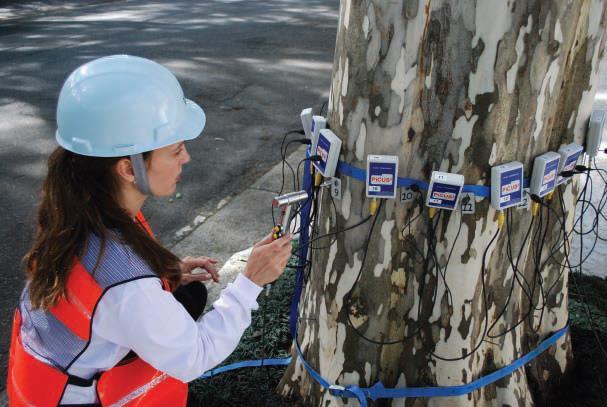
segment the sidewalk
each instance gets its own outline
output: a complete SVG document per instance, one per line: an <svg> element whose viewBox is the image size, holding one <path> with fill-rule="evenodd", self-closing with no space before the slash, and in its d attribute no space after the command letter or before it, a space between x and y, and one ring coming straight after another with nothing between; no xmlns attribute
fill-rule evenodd
<svg viewBox="0 0 607 407"><path fill-rule="evenodd" d="M215 212L206 218L200 217L196 218L192 224L181 230L189 235L170 249L181 258L188 256L206 256L217 259L221 267L219 284L211 283L207 284L208 292L207 309L217 299L221 290L243 270L253 244L260 240L270 232L272 227L271 202L280 190L282 178L281 171L283 165L279 163L255 183L235 197L223 200ZM286 159L296 171L298 163L305 157L305 146L301 146ZM291 171L285 165L285 186L283 194L293 190Z"/></svg>

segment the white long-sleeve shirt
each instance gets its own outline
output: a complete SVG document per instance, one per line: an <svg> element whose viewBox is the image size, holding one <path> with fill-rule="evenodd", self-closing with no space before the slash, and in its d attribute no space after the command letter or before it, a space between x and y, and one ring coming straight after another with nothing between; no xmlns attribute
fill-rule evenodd
<svg viewBox="0 0 607 407"><path fill-rule="evenodd" d="M91 342L86 350L69 369L70 374L84 378L91 377L99 371L110 369L126 356L131 348L140 357L157 369L185 382L191 381L220 363L234 351L242 335L251 322L251 311L258 308L256 298L263 289L241 274L223 290L218 300L214 302L213 309L202 316L198 321L194 321L181 304L168 292L163 290L159 278L144 278L119 285L108 290L99 302L93 321ZM86 388L68 385L62 399L61 404L81 404L99 402L93 386Z"/></svg>

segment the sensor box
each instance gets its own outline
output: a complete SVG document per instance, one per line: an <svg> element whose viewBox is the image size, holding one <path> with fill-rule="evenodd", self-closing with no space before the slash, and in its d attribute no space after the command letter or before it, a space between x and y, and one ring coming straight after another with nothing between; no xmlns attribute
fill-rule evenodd
<svg viewBox="0 0 607 407"><path fill-rule="evenodd" d="M458 199L464 184L464 176L459 174L445 173L447 172L432 171L431 181L428 190L426 202L427 206L441 209L454 210L457 206Z"/></svg>
<svg viewBox="0 0 607 407"><path fill-rule="evenodd" d="M311 132L311 151L316 151L317 143L318 143L319 135L322 130L326 128L326 118L316 115L312 117Z"/></svg>
<svg viewBox="0 0 607 407"><path fill-rule="evenodd" d="M342 142L330 129L322 129L319 134L317 145L314 154L320 156L322 160L313 162L313 164L320 173L326 178L334 177L338 161Z"/></svg>
<svg viewBox="0 0 607 407"><path fill-rule="evenodd" d="M311 131L313 114L312 112L312 108L307 108L302 110L300 116L302 124L303 129L307 138L311 140L312 138L312 133Z"/></svg>
<svg viewBox="0 0 607 407"><path fill-rule="evenodd" d="M367 159L366 196L372 198L386 198L395 199L396 195L398 174L398 156L376 155L368 155Z"/></svg>
<svg viewBox="0 0 607 407"><path fill-rule="evenodd" d="M595 110L591 115L589 123L586 141L586 154L593 159L597 155L601 145L602 139L606 137L607 129L607 116L605 111Z"/></svg>
<svg viewBox="0 0 607 407"><path fill-rule="evenodd" d="M523 164L515 161L490 168L491 170L491 205L497 210L503 210L510 207L518 205L522 202L523 194Z"/></svg>
<svg viewBox="0 0 607 407"><path fill-rule="evenodd" d="M583 147L574 142L566 146L561 147L558 152L560 155L560 163L558 172L559 174L564 171L573 171L581 154L583 151ZM559 176L558 177L557 186L567 181L569 179Z"/></svg>
<svg viewBox="0 0 607 407"><path fill-rule="evenodd" d="M534 161L532 174L529 186L530 192L532 195L536 195L542 197L553 191L556 185L559 165L560 161L560 155L555 152L548 152L534 158Z"/></svg>

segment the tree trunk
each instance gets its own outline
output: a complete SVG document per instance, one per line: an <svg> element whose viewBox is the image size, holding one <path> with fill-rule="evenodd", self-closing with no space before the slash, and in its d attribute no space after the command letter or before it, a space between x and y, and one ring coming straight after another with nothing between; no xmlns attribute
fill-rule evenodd
<svg viewBox="0 0 607 407"><path fill-rule="evenodd" d="M343 142L340 160L365 169L367 154L399 155L399 176L429 181L433 169L463 174L467 184L489 185L491 166L516 160L525 164L525 176L530 177L534 157L573 140L583 143L594 96L598 66L604 46L607 15L604 1L427 0L342 1L327 122ZM534 349L544 338L567 324L567 276L562 249L550 260L549 248L558 243L559 226L544 208L542 224L525 209L509 208L508 225L499 231L495 211L486 199L477 198L475 215L443 211L429 222L428 211L416 202L384 201L365 254L366 242L373 220L339 235L332 244L329 238L312 242L312 268L300 300L298 335L306 360L330 383L368 387L381 380L385 387L449 386L464 384L499 369ZM375 405L528 405L542 402L548 391L565 373L573 356L568 334L530 363L507 377L466 396L428 399L396 399ZM320 235L356 224L370 214L363 182L342 176L343 197L334 210L327 190L322 196L318 224ZM311 405L356 405L358 401L335 398L319 386L295 357L278 388L284 394L299 394ZM567 230L571 230L577 185L573 181L561 187ZM506 253L508 246L520 261L516 275ZM546 263L538 275L534 247L543 247L541 263ZM435 240L436 261L445 272L444 278L438 273L429 250ZM531 304L517 280L522 282L537 308L525 319ZM561 214L558 197L549 204ZM360 335L378 342L401 341L395 344L374 344Z"/></svg>

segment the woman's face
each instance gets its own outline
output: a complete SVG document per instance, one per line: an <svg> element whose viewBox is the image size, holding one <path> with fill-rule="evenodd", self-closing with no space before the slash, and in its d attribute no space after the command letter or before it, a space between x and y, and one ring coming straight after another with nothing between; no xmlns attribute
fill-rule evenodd
<svg viewBox="0 0 607 407"><path fill-rule="evenodd" d="M184 142L180 142L152 151L147 170L149 185L152 193L156 196L171 196L175 191L177 182L180 180L180 175L182 171L182 166L191 160L186 148Z"/></svg>

